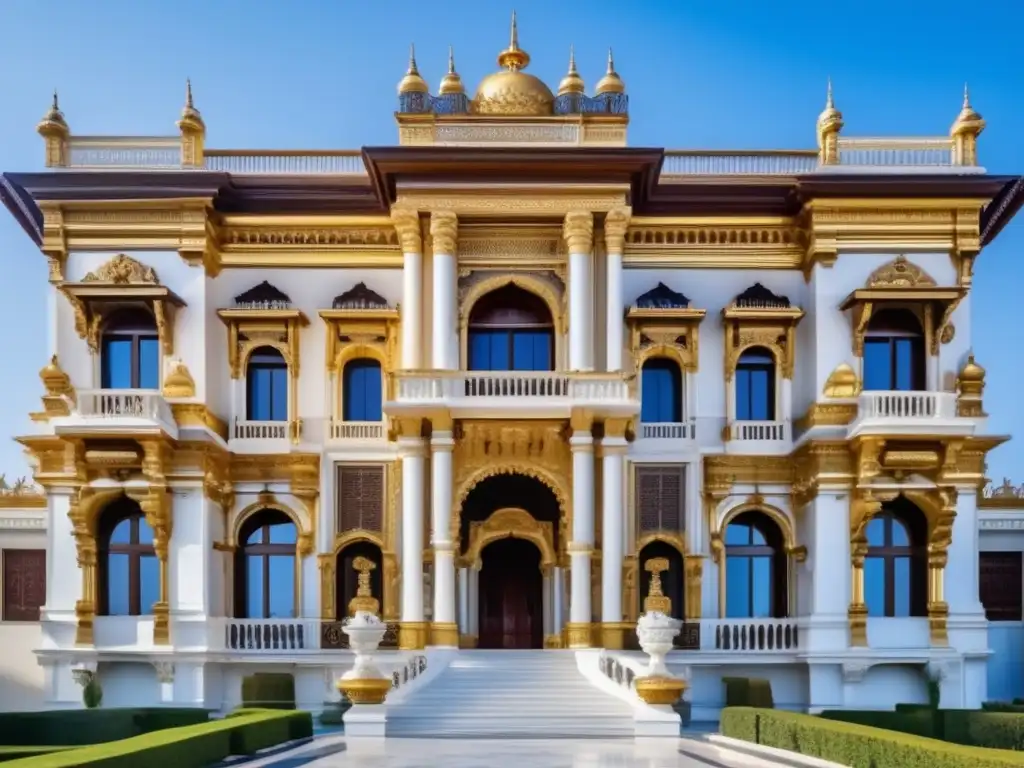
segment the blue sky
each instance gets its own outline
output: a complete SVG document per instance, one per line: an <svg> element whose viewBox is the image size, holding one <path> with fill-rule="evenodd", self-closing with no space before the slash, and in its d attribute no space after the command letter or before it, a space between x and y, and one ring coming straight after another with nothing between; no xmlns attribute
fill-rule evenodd
<svg viewBox="0 0 1024 768"><path fill-rule="evenodd" d="M0 170L38 170L44 149L34 130L55 86L74 134L173 134L188 76L208 127L208 146L220 148L344 148L395 143L395 85L404 72L409 42L415 42L421 71L434 88L445 70L448 44L454 44L457 67L469 89L495 67L494 58L507 41L510 5L464 1L351 3L340 0L47 0L4 0L0 5ZM553 85L566 72L569 45L574 43L579 70L590 88L602 74L609 45L631 96L631 145L677 148L808 148L814 146L814 122L823 105L826 77L831 76L848 135L944 135L959 109L963 83L970 83L973 104L989 122L980 144L980 160L993 173L1024 173L1024 70L1018 53L1024 9L1018 0L993 0L975 7L943 0L864 0L847 6L800 0L643 1L516 0L522 45L534 59L529 70ZM38 409L41 386L35 372L45 363L46 261L5 212L0 214L0 327L3 331L0 435L26 431L28 411ZM1023 285L1024 217L1011 225L977 262L973 296L976 357L989 371L986 404L994 431L1024 435L1024 406L1016 357L1024 313L1018 286ZM1015 440L992 455L989 475L1024 480L1023 444ZM18 445L0 438L0 471L18 475L25 470Z"/></svg>

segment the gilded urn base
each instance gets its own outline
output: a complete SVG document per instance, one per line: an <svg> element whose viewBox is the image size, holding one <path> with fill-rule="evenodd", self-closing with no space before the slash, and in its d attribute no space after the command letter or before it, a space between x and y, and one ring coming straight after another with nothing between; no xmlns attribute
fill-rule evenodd
<svg viewBox="0 0 1024 768"><path fill-rule="evenodd" d="M360 679L338 680L336 687L355 705L378 705L383 703L392 686L391 678L368 678Z"/></svg>
<svg viewBox="0 0 1024 768"><path fill-rule="evenodd" d="M664 705L671 706L676 704L688 686L686 681L677 678L663 677L641 677L634 680L634 687L638 696L646 703L652 705Z"/></svg>

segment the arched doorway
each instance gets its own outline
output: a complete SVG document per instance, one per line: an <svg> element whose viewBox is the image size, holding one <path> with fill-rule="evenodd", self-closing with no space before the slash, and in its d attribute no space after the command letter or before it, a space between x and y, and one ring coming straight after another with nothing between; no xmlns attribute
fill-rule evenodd
<svg viewBox="0 0 1024 768"><path fill-rule="evenodd" d="M531 541L515 538L506 538L489 543L481 553L480 585L479 598L480 632L478 647L485 649L527 649L543 647L543 586L540 551Z"/></svg>
<svg viewBox="0 0 1024 768"><path fill-rule="evenodd" d="M652 571L646 567L649 562L663 559L667 561L668 568L659 572L660 587L662 594L671 601L669 614L676 619L684 619L684 558L676 547L662 540L656 539L644 545L640 551L638 556L640 585L639 594L639 612L644 613L644 601L651 593L651 583L654 575Z"/></svg>
<svg viewBox="0 0 1024 768"><path fill-rule="evenodd" d="M339 621L354 613L350 608L352 600L358 595L360 575L365 571L369 578L370 596L378 600L378 616L383 606L383 559L380 547L370 541L360 540L346 545L337 552L335 568L335 615ZM367 562L373 566L366 571Z"/></svg>

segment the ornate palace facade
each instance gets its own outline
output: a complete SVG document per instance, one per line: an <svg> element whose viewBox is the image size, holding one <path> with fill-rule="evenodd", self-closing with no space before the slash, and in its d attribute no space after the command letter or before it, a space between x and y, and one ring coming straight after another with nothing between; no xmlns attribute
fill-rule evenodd
<svg viewBox="0 0 1024 768"><path fill-rule="evenodd" d="M301 705L319 706L349 660L338 624L354 605L372 606L389 622L395 661L438 648L604 649L600 669L614 678L630 663L636 618L650 596L686 621L671 662L690 678L697 707L720 707L723 673L771 677L777 703L801 708L915 700L937 673L949 706L975 706L985 697L987 625L979 594L976 500L988 451L1008 438L990 432L983 405L984 372L971 357L971 281L976 258L1022 204L1021 183L980 168L976 147L985 123L966 98L947 135L917 139L851 139L829 91L813 150L684 152L627 147L628 97L612 62L590 96L573 62L556 91L525 71L529 60L514 36L499 65L470 98L453 64L434 96L412 62L398 89L398 144L345 152L211 150L191 90L173 137L78 137L55 103L38 127L46 145L46 172L4 174L0 197L50 264L48 361L34 434L21 436L47 504L47 586L39 651L49 704L78 702L77 669L98 670L111 701L147 699L229 707L247 670L294 669Z"/></svg>

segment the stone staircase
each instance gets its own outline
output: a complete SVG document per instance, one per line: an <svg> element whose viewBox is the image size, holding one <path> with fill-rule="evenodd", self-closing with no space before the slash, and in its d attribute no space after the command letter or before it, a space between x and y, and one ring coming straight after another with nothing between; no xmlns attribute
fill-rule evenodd
<svg viewBox="0 0 1024 768"><path fill-rule="evenodd" d="M461 651L438 677L410 695L410 699L388 707L386 731L388 736L428 738L461 737L532 737L539 738L634 737L633 710L629 704L595 687L577 669L575 653L570 651L473 651Z"/></svg>

